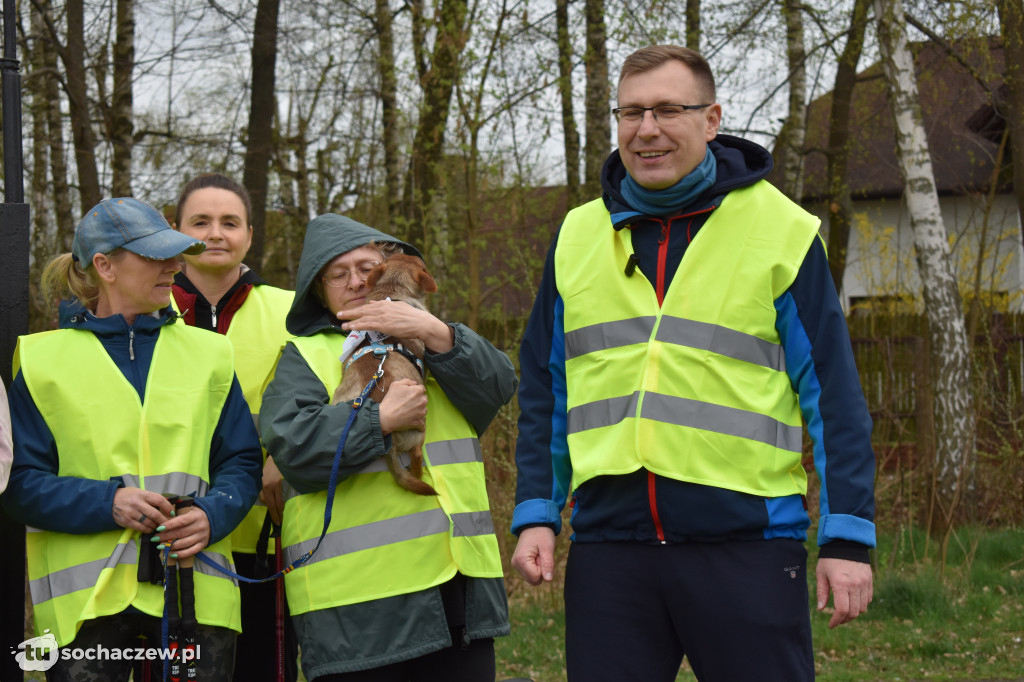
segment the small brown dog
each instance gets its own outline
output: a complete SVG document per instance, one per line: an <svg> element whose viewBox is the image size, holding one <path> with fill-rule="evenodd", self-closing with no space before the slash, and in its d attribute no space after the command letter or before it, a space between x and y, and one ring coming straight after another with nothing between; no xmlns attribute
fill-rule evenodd
<svg viewBox="0 0 1024 682"><path fill-rule="evenodd" d="M420 258L403 254L395 254L379 265L367 278L367 285L372 289L366 301L392 300L401 301L425 311L425 295L437 291L437 285ZM392 447L384 456L388 469L399 486L414 493L424 495L436 495L434 488L420 479L422 475L424 431L415 429L392 432ZM389 348L383 364L383 376L368 396L378 403L383 399L389 385L398 379L412 379L423 385L425 381L420 369L425 347L420 339L387 337L379 342ZM332 404L356 399L374 375L382 360L370 350L371 341L367 337L354 353L343 373L343 378L333 397ZM408 453L410 460L409 470L402 465L398 453ZM414 362L414 358L420 361L419 366Z"/></svg>

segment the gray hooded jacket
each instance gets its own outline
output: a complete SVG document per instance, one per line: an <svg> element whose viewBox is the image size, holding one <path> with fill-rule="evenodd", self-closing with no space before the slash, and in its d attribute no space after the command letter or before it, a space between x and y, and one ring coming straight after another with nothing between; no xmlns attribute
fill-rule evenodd
<svg viewBox="0 0 1024 682"><path fill-rule="evenodd" d="M502 579L465 579L465 608L454 617L465 622L448 622L440 587L362 603L300 614L293 619L302 652L302 669L307 678L379 667L429 654L451 645L453 634L473 640L509 634L507 603ZM302 494L326 489L340 434L351 411L351 404L332 405L324 386L292 344L287 344L263 399L260 415L260 435L290 487ZM450 324L454 334L454 348L442 354L425 353L425 365L447 396L479 434L484 431L501 407L513 397L518 383L511 360L483 338L461 324ZM298 270L295 297L285 325L293 335L346 334L311 289L322 268L339 255L377 241L398 243L406 253L421 256L413 246L343 216L326 214L308 224ZM353 421L339 467L339 481L360 470L390 448L390 437L381 435L378 405L367 399Z"/></svg>

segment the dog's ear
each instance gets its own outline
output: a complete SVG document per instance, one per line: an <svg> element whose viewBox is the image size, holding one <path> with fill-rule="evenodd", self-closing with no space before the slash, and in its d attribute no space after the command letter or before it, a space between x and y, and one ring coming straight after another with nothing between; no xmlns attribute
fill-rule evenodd
<svg viewBox="0 0 1024 682"><path fill-rule="evenodd" d="M434 279L431 274L424 269L417 271L417 280L421 290L427 293L437 292L438 288Z"/></svg>
<svg viewBox="0 0 1024 682"><path fill-rule="evenodd" d="M372 270L366 279L366 286L371 289L374 287L386 270L388 265L386 260L385 262L381 263Z"/></svg>

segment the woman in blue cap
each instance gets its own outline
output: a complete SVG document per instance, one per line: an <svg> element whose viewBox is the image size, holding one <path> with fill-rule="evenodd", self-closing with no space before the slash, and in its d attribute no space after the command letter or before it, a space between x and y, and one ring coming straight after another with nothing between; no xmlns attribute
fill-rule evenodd
<svg viewBox="0 0 1024 682"><path fill-rule="evenodd" d="M150 647L159 646L164 602L157 545L169 545L171 556L180 561L200 553L224 568L231 568L228 534L241 521L259 493L261 456L259 441L234 372L230 342L223 336L181 325L168 303L179 254L202 252L204 243L172 230L158 210L133 198L106 199L90 210L76 228L72 253L59 256L44 270L43 289L49 299L71 297L60 304L60 329L21 337L14 359L15 378L10 394L15 456L9 489L2 498L7 511L26 525L29 584L38 635L50 635L63 650L47 674L49 680L127 680L134 659L146 655L138 637L147 637ZM195 562L195 601L201 646L198 664L200 680L229 680L236 632L240 629L238 589L233 580L203 563ZM194 496L194 505L176 517L167 496Z"/></svg>

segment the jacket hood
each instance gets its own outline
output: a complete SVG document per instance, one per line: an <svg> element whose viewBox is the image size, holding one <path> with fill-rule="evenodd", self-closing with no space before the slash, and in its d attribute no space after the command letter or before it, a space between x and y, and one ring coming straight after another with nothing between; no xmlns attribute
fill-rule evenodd
<svg viewBox="0 0 1024 682"><path fill-rule="evenodd" d="M390 242L398 244L405 253L422 258L422 254L414 247L396 238L343 216L335 214L326 214L314 218L307 226L296 278L295 297L286 319L286 328L292 334L298 336L309 336L327 327L335 328L333 317L311 289L315 279L323 267L336 257L357 248L375 242Z"/></svg>
<svg viewBox="0 0 1024 682"><path fill-rule="evenodd" d="M751 185L767 176L773 168L773 161L770 153L760 145L744 139L724 134L719 134L707 145L716 159L716 179L714 184L692 202L691 207L699 207L722 195L739 188ZM613 217L616 226L640 216L638 212L628 206L621 193L621 184L627 172L617 148L607 159L602 169L601 178L604 201ZM623 215L622 219L615 218Z"/></svg>

